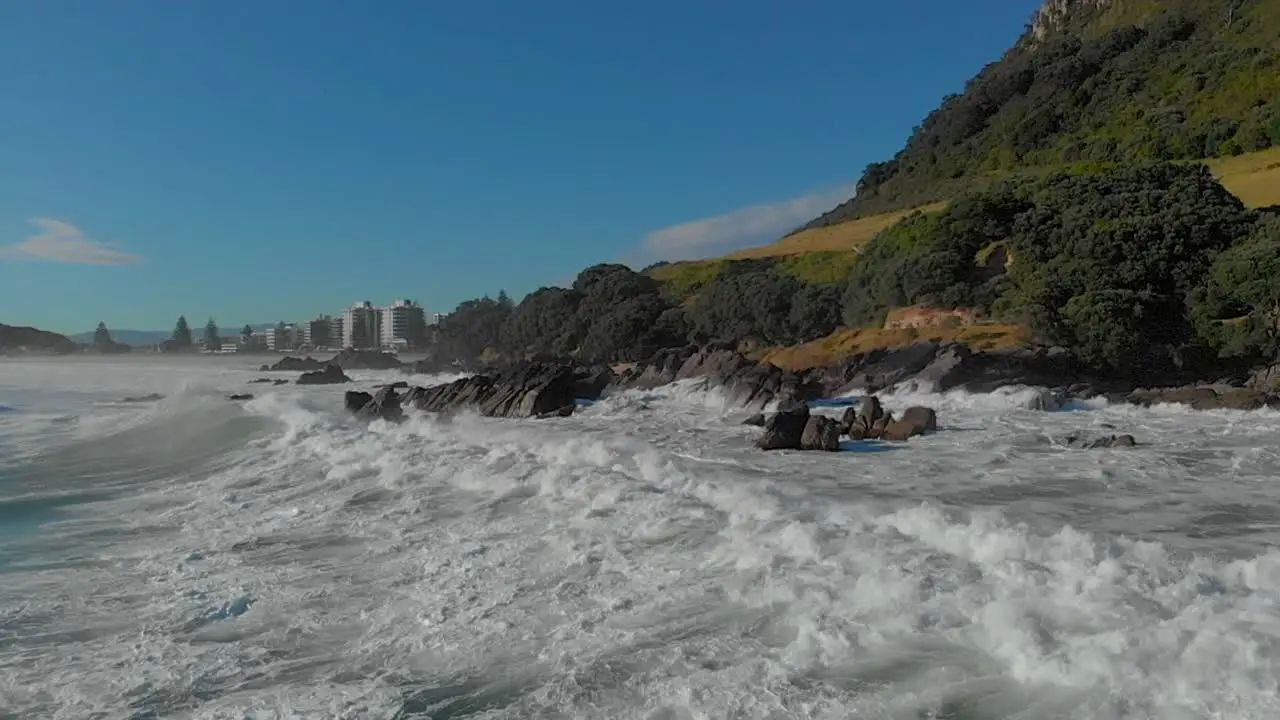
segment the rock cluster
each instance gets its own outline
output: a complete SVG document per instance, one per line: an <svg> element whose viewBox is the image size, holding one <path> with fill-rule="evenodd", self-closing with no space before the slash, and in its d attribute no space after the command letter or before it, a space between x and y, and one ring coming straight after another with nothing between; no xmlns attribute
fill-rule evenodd
<svg viewBox="0 0 1280 720"><path fill-rule="evenodd" d="M840 436L845 435L854 441L876 439L894 442L905 442L913 437L937 431L936 412L930 408L915 406L906 409L900 419L894 419L891 413L885 411L876 396L867 396L857 409L849 408L840 421L822 415L812 414L807 405L800 403L788 404L769 417L751 418L749 424L757 424L756 419L763 419L764 432L757 442L757 446L764 450L814 450L835 451L840 449Z"/></svg>

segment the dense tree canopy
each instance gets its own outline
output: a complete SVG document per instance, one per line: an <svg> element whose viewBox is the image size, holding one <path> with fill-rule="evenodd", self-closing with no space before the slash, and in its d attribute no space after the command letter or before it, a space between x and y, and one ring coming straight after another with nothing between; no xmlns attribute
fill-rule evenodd
<svg viewBox="0 0 1280 720"><path fill-rule="evenodd" d="M1088 4L1038 40L1031 34L969 81L961 94L949 96L926 118L895 158L866 167L855 197L805 227L824 226L875 213L913 207L944 199L1010 172L1083 163L1137 162L1221 157L1280 145L1280 45L1280 7L1272 2L1242 2L1238 0L1167 0L1146 6L1153 12L1144 16L1132 12L1134 3L1102 2L1103 12L1086 12Z"/></svg>
<svg viewBox="0 0 1280 720"><path fill-rule="evenodd" d="M851 261L838 254L823 254L824 267L786 257L657 265L640 274L620 265L597 265L582 271L569 288L543 287L516 303L485 298L462 303L440 326L439 347L459 358L556 356L605 361L645 359L659 349L694 342L749 342L755 346L789 345L823 337L841 326L881 326L889 309L915 304L969 308L990 318L1027 325L1039 341L1068 347L1088 365L1122 374L1142 372L1183 357L1186 348L1201 348L1209 357L1260 358L1275 351L1280 311L1280 216L1248 210L1199 164L1149 163L1053 174L1039 179L1018 178L956 197L943 211L914 214L876 235Z"/></svg>

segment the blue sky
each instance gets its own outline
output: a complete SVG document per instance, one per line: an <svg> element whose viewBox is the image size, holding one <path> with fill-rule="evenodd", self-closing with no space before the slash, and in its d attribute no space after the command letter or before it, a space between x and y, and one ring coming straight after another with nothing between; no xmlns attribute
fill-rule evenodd
<svg viewBox="0 0 1280 720"><path fill-rule="evenodd" d="M198 325L211 315L225 325L311 317L365 298L381 304L406 295L440 312L464 299L504 289L516 297L546 284L562 284L590 263L698 257L772 239L844 199L866 163L890 157L929 110L1016 39L1039 0L887 3L660 0L638 3L549 0L438 2L427 0L42 0L0 3L0 322L71 332L92 329L100 319L117 328L166 329L181 312Z"/></svg>

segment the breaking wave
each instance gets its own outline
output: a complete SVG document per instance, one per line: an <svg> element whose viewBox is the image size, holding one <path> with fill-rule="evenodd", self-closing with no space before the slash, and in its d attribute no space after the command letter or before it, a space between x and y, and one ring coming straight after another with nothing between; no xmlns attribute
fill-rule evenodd
<svg viewBox="0 0 1280 720"><path fill-rule="evenodd" d="M876 445L836 454L760 453L741 413L694 381L607 397L564 420L500 421L463 414L448 420L413 414L403 425L359 422L341 412L341 389L253 386L259 397L241 404L224 399L258 374L234 368L115 362L77 386L57 363L7 365L0 430L0 578L0 705L16 717L341 718L549 717L678 719L711 717L1020 718L1280 718L1280 565L1279 414L1084 405L1050 413L1026 409L1037 389L1010 389L988 395L882 395L889 410L920 403L938 407L943 432L899 446ZM1132 450L1073 451L1061 437L1130 432L1147 444ZM151 403L118 402L151 391L166 396ZM391 376L365 372L362 385Z"/></svg>

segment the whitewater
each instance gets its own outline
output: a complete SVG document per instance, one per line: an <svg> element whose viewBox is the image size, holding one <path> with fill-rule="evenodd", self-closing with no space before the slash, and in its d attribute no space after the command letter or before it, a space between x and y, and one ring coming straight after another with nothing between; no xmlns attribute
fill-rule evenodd
<svg viewBox="0 0 1280 720"><path fill-rule="evenodd" d="M988 395L881 395L888 410L924 403L938 409L940 432L899 446L849 442L841 453L764 453L752 447L759 430L740 424L747 414L690 382L605 397L569 418L535 421L413 415L402 425L360 422L342 411L342 388L252 385L259 359L0 359L0 718L114 719L189 718L641 718L645 720L839 718L982 720L1280 718L1280 414L1079 404L1052 413L1024 409L1035 389L1012 389ZM1066 437L1132 433L1143 447L1085 451L1065 446ZM398 373L356 372L354 388L401 378ZM121 402L150 392L165 395L159 401ZM247 403L226 400L234 391L257 394Z"/></svg>

